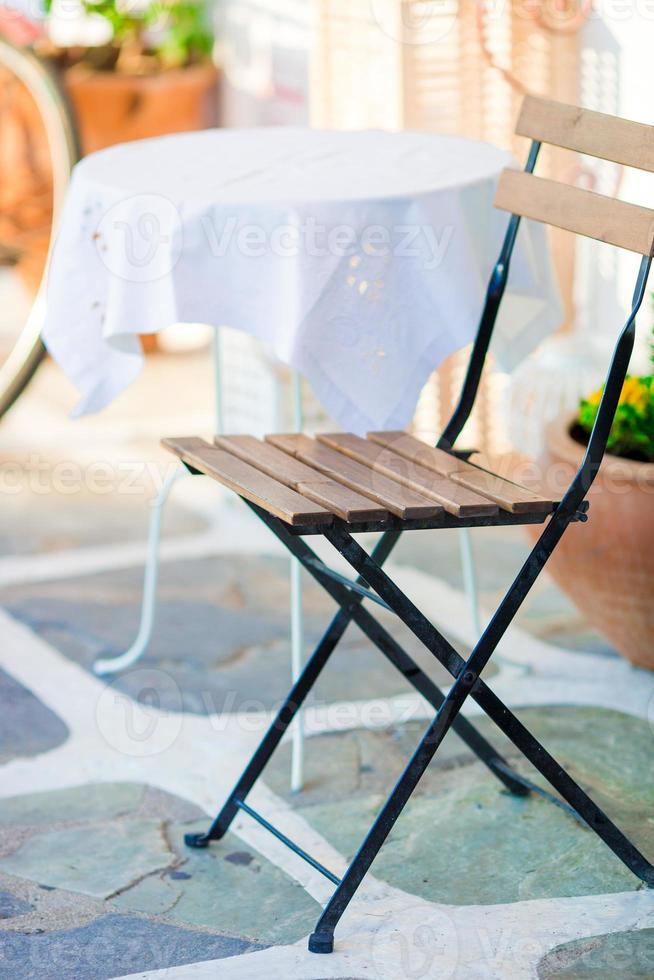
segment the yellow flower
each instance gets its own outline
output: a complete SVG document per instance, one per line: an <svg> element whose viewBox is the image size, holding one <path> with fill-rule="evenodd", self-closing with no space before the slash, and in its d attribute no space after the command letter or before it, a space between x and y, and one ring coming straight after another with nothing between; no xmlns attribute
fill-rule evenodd
<svg viewBox="0 0 654 980"><path fill-rule="evenodd" d="M639 413L645 413L649 403L649 390L646 384L643 383L640 378L634 377L626 379L623 386L620 399L620 404L627 404L635 408Z"/></svg>
<svg viewBox="0 0 654 980"><path fill-rule="evenodd" d="M604 389L603 385L594 392L588 396L587 401L590 405L598 406L601 400Z"/></svg>

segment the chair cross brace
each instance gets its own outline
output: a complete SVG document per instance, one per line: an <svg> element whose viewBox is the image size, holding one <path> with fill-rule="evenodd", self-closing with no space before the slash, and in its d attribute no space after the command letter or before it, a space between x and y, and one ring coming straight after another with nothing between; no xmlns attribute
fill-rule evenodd
<svg viewBox="0 0 654 980"><path fill-rule="evenodd" d="M338 886L341 880L328 869L299 846L268 821L260 814L252 808L247 805L243 800L234 800L236 806L251 817L281 842L285 844L290 849L334 884Z"/></svg>
<svg viewBox="0 0 654 980"><path fill-rule="evenodd" d="M479 677L568 523L575 519L577 508L560 506L466 661L382 569L401 534L393 530L383 535L370 555L364 550L339 520L321 532L359 576L354 583L327 567L308 545L282 521L251 502L245 501L340 607L215 820L206 833L186 835L187 846L204 847L223 836L241 809L337 886L308 942L311 952L332 952L334 929L448 731L452 728L512 794L527 796L532 790L549 799L596 833L637 878L654 887L654 867ZM410 760L341 880L244 802L350 623L354 622L418 692L437 710ZM364 599L382 600L451 674L455 681L445 695L374 616L362 606ZM459 713L469 695L563 799L559 799L516 772L469 720Z"/></svg>
<svg viewBox="0 0 654 980"><path fill-rule="evenodd" d="M344 586L351 591L359 595L372 601L388 611L392 611L391 607L380 597L373 592L367 584L362 585L349 579L332 569L317 558L309 558L304 561L305 566L312 566L317 569L323 575L328 577Z"/></svg>

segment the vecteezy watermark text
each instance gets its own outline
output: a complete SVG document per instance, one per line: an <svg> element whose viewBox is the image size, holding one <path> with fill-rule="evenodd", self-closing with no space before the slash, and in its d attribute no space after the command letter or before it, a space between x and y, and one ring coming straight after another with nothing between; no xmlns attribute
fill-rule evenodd
<svg viewBox="0 0 654 980"><path fill-rule="evenodd" d="M427 269L435 269L441 265L454 234L454 227L450 224L437 229L428 224L397 224L391 225L373 224L360 228L344 223L329 226L310 217L298 223L282 223L269 228L253 223L245 224L234 214L218 226L208 215L203 217L202 224L211 254L215 258L223 257L231 252L250 258L259 258L269 254L284 258L294 258L302 255L310 258L349 257L362 253L372 257L419 258Z"/></svg>
<svg viewBox="0 0 654 980"><path fill-rule="evenodd" d="M118 462L97 460L85 466L75 460L65 459L54 461L38 453L32 453L25 459L4 462L0 467L0 495L15 496L27 491L37 496L53 495L72 496L82 493L99 496L116 495L126 495L151 496L161 491L166 480L178 467L175 463L165 466L151 461L133 460L122 460Z"/></svg>
<svg viewBox="0 0 654 980"><path fill-rule="evenodd" d="M202 260L233 258L261 259L265 257L280 259L345 259L355 257L376 261L409 259L430 272L442 266L454 238L454 224L435 226L429 223L325 223L310 215L290 221L250 222L243 215L217 210L200 216ZM105 212L93 237L100 260L113 275L125 280L142 282L153 281L169 274L184 252L184 229L180 213L175 204L163 196L149 194L135 196L116 203Z"/></svg>

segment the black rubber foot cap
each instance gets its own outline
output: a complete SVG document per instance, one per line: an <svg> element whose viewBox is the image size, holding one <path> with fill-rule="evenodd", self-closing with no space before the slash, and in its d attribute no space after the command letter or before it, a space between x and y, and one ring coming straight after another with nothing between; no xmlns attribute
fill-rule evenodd
<svg viewBox="0 0 654 980"><path fill-rule="evenodd" d="M327 954L333 952L334 941L332 935L326 934L312 933L309 938L308 946L309 952L316 953Z"/></svg>
<svg viewBox="0 0 654 980"><path fill-rule="evenodd" d="M208 847L210 842L210 838L204 834L200 833L188 833L184 835L184 842L187 847L199 849L203 849Z"/></svg>

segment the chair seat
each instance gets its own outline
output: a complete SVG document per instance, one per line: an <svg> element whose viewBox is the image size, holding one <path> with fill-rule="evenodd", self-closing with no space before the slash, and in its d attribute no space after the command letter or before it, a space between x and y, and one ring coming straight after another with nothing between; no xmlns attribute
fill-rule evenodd
<svg viewBox="0 0 654 980"><path fill-rule="evenodd" d="M318 531L338 518L357 529L477 526L543 522L555 507L555 501L442 450L434 448L402 431L371 432L366 439L349 433L320 434L315 438L302 434L271 434L263 440L247 435L216 436L213 445L198 437L164 439L163 445L177 455L190 469L207 475L293 527Z"/></svg>

